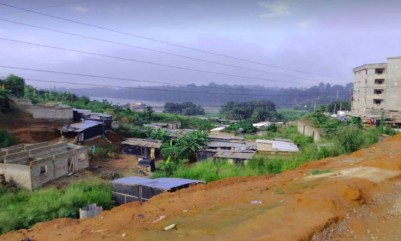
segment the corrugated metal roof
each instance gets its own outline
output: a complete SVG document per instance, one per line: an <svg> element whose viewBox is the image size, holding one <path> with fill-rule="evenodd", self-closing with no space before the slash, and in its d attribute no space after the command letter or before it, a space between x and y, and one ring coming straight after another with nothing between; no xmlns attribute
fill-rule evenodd
<svg viewBox="0 0 401 241"><path fill-rule="evenodd" d="M226 150L228 151L219 151L212 157L217 158L223 158L238 159L242 159L246 160L254 158L255 152L251 151L247 152L238 152L232 151Z"/></svg>
<svg viewBox="0 0 401 241"><path fill-rule="evenodd" d="M211 141L215 141L219 140L233 142L239 142L244 140L244 138L243 137L235 136L216 135L208 135L208 140Z"/></svg>
<svg viewBox="0 0 401 241"><path fill-rule="evenodd" d="M226 126L222 126L209 130L212 132L217 132L222 131L226 129Z"/></svg>
<svg viewBox="0 0 401 241"><path fill-rule="evenodd" d="M126 177L118 179L112 181L112 183L115 183L127 185L133 185L131 186L140 185L147 186L155 188L164 190L168 190L190 184L201 183L205 183L204 181L188 179L174 178L162 178L152 179L141 177L132 176L130 177Z"/></svg>
<svg viewBox="0 0 401 241"><path fill-rule="evenodd" d="M291 152L297 152L299 151L298 147L294 143L286 141L271 140L267 140L257 139L256 142L257 143L272 144L272 148L276 151Z"/></svg>
<svg viewBox="0 0 401 241"><path fill-rule="evenodd" d="M84 130L98 125L102 125L103 123L98 121L90 120L85 120L85 121L68 125L63 127L63 131L67 131L78 132L84 131Z"/></svg>
<svg viewBox="0 0 401 241"><path fill-rule="evenodd" d="M209 148L213 147L216 148L223 147L227 147L239 149L246 149L246 145L244 143L230 142L223 142L215 141L211 141L207 144Z"/></svg>
<svg viewBox="0 0 401 241"><path fill-rule="evenodd" d="M263 122L253 123L252 126L257 128L266 127L270 125L271 123L267 121Z"/></svg>
<svg viewBox="0 0 401 241"><path fill-rule="evenodd" d="M136 146L148 147L153 148L160 148L162 144L163 143L159 140L145 139L135 138L130 138L122 142L122 144Z"/></svg>

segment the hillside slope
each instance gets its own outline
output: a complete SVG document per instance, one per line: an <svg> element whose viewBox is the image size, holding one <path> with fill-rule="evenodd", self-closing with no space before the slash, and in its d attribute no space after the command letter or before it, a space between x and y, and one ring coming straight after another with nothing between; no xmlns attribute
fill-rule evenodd
<svg viewBox="0 0 401 241"><path fill-rule="evenodd" d="M400 234L398 227L401 223L400 193L401 187L401 134L389 140L356 152L351 155L325 159L320 161L308 163L293 171L289 171L273 177L234 178L194 187L174 193L167 193L158 196L141 206L137 203L131 203L104 212L94 219L84 220L61 219L35 225L32 229L16 231L0 236L0 240L21 240L26 237L32 240L72 241L109 240L392 240ZM176 229L163 232L163 228L173 223L177 225ZM323 174L311 175L312 170L330 171ZM163 221L155 222L160 216L167 216ZM261 204L251 204L253 200L261 201Z"/></svg>

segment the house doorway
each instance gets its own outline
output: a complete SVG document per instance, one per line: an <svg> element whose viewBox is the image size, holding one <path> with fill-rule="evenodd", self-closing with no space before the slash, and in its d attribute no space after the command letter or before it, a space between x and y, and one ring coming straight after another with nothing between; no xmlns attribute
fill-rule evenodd
<svg viewBox="0 0 401 241"><path fill-rule="evenodd" d="M74 163L72 157L71 157L69 158L68 159L68 174L73 173L74 173Z"/></svg>

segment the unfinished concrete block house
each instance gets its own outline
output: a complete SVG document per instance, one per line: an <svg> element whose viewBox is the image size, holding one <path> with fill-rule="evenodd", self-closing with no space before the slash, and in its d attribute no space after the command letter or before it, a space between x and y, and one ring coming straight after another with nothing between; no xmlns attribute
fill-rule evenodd
<svg viewBox="0 0 401 241"><path fill-rule="evenodd" d="M23 144L14 146L7 148L0 149L0 174L4 174L6 181L15 183L17 186L32 190L41 186L53 180L71 173L87 168L89 165L88 153L87 148L63 142L55 144L50 144L46 141L41 143L33 144Z"/></svg>

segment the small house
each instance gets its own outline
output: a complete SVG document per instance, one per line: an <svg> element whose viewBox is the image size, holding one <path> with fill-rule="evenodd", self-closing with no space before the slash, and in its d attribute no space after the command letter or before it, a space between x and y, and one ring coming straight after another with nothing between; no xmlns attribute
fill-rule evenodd
<svg viewBox="0 0 401 241"><path fill-rule="evenodd" d="M275 155L284 156L288 156L293 154L299 152L299 150L298 146L294 144L291 140L283 139L267 140L257 139L256 142L257 152L262 154Z"/></svg>
<svg viewBox="0 0 401 241"><path fill-rule="evenodd" d="M145 110L147 106L147 105L141 102L138 102L130 104L130 108L132 111L141 112L145 111Z"/></svg>
<svg viewBox="0 0 401 241"><path fill-rule="evenodd" d="M225 150L223 151L218 151L213 157L215 160L220 159L226 159L229 163L234 164L246 164L248 160L252 159L254 157L255 153L254 151L231 151Z"/></svg>
<svg viewBox="0 0 401 241"><path fill-rule="evenodd" d="M61 130L63 136L67 138L76 138L77 142L81 143L88 140L89 139L94 137L103 135L104 133L104 123L102 122L90 120L85 120L85 121L64 126Z"/></svg>
<svg viewBox="0 0 401 241"><path fill-rule="evenodd" d="M86 120L91 120L101 122L103 122L105 130L109 130L112 129L113 116L108 114L98 113L92 112L91 110L81 109L73 109L73 118L74 122L80 122Z"/></svg>
<svg viewBox="0 0 401 241"><path fill-rule="evenodd" d="M91 113L88 119L86 120L90 120L102 122L104 123L104 126L105 130L111 130L112 128L113 116L108 114L98 113Z"/></svg>
<svg viewBox="0 0 401 241"><path fill-rule="evenodd" d="M148 156L152 159L159 158L160 156L161 147L162 143L160 140L147 139L133 138L129 138L122 142L123 146L123 148L122 152L126 154L141 156Z"/></svg>
<svg viewBox="0 0 401 241"><path fill-rule="evenodd" d="M81 121L89 119L89 117L92 111L91 110L81 109L75 109L74 107L73 112L73 121L76 122L81 122Z"/></svg>
<svg viewBox="0 0 401 241"><path fill-rule="evenodd" d="M132 176L118 179L112 181L112 198L118 206L130 202L137 201L144 202L148 200L154 196L160 194L164 192L173 192L186 187L205 182L198 180L185 179L177 178L162 178L152 179L141 177Z"/></svg>

